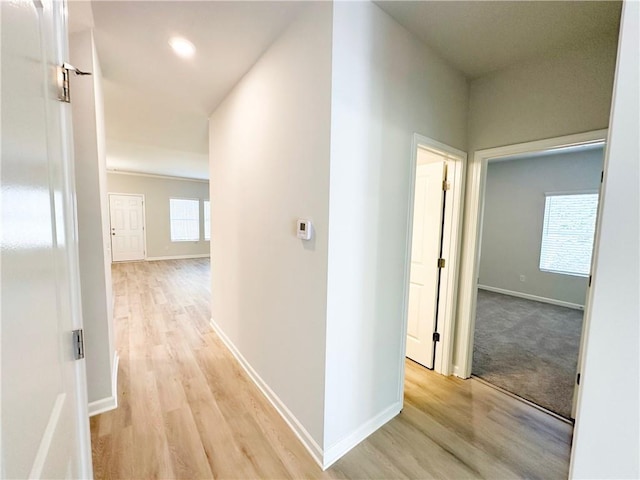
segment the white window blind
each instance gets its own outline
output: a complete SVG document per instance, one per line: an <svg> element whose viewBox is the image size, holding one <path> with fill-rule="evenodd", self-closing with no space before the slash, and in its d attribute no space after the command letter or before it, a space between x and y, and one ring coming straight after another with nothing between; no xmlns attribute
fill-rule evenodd
<svg viewBox="0 0 640 480"><path fill-rule="evenodd" d="M540 258L540 270L556 273L585 276L589 275L590 271L598 202L598 193L587 193L585 194L546 194L543 230Z"/></svg>
<svg viewBox="0 0 640 480"><path fill-rule="evenodd" d="M204 212L203 216L204 218L204 239L206 240L210 240L210 201L206 200L203 202Z"/></svg>
<svg viewBox="0 0 640 480"><path fill-rule="evenodd" d="M171 241L175 242L180 241L197 241L200 239L199 222L199 200L183 199L170 198L170 223Z"/></svg>

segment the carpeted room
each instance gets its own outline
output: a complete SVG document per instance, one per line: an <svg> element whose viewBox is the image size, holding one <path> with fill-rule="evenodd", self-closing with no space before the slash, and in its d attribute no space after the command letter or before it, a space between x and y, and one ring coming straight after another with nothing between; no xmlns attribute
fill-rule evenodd
<svg viewBox="0 0 640 480"><path fill-rule="evenodd" d="M489 161L485 190L472 373L481 379L568 419L573 417L572 407L582 329L582 322L591 258L598 192L604 152L602 145L541 152Z"/></svg>

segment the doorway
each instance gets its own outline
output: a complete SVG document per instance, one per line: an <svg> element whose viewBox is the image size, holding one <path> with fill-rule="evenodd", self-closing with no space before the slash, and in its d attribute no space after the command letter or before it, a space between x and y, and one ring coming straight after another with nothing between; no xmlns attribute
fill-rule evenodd
<svg viewBox="0 0 640 480"><path fill-rule="evenodd" d="M144 194L115 194L109 193L110 227L112 262L144 260L146 253L145 222L144 213Z"/></svg>
<svg viewBox="0 0 640 480"><path fill-rule="evenodd" d="M408 244L408 256L405 269L405 328L406 356L425 367L446 375L450 374L455 307L460 227L461 220L465 153L429 138L415 134L413 140L411 173L413 190L409 207Z"/></svg>
<svg viewBox="0 0 640 480"><path fill-rule="evenodd" d="M604 143L596 143L488 160L482 219L472 374L515 395L568 419L572 417L571 411L584 309L590 271L601 175L604 158Z"/></svg>
<svg viewBox="0 0 640 480"><path fill-rule="evenodd" d="M460 369L456 374L463 378L467 378L481 367L483 352L474 351L476 328L483 320L476 314L486 307L485 297L495 294L506 295L501 300L533 301L542 310L561 308L577 310L579 321L572 343L576 352L570 368L568 395L564 393L564 406L561 415L567 417L575 417L575 391L576 381L581 370L582 334L588 327L582 324L582 317L588 318L589 276L591 265L590 251L586 261L587 271L574 272L569 279L573 286L561 286L568 272L550 271L547 261L549 245L544 246L544 228L548 228L554 220L549 217L550 204L562 197L571 197L578 194L597 194L600 184L600 171L596 173L595 186L577 189L568 185L565 189L549 187L538 195L537 214L542 220L529 219L529 223L540 228L539 235L527 233L531 243L537 246L537 253L527 255L528 270L522 272L511 259L505 259L510 253L504 245L499 249L497 260L492 257L493 253L485 251L490 243L501 243L500 235L505 235L505 215L496 215L493 220L489 211L491 201L485 193L486 187L491 180L488 173L493 162L504 160L503 166L508 164L508 160L517 161L536 155L540 158L571 151L602 149L606 138L606 130L592 132L475 152L468 188L469 207L467 211L464 265L461 269L459 331L456 341L457 355L456 362ZM546 348L550 345L562 350L559 339L563 334L552 328L543 333L538 333L537 346ZM492 265L499 261L507 270L511 286L494 287L499 277L491 272ZM500 368L506 372L517 370L511 361L506 360ZM501 231L487 232L494 220L503 223ZM519 201L512 196L509 200L509 207L518 206ZM556 260L568 258L566 250L555 256ZM537 294L522 287L529 283L530 288L537 284ZM536 357L536 353L529 352L529 362ZM574 171L568 176L579 176L581 171ZM602 166L603 150L598 163ZM520 248L525 243L520 239ZM576 215L568 215L569 220ZM566 265L557 269L567 269ZM566 295L563 301L560 294ZM534 398L533 403L541 402Z"/></svg>

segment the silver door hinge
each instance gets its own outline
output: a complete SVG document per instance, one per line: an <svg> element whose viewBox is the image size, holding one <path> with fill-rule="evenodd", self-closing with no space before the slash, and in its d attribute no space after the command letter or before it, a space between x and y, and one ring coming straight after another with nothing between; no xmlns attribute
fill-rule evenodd
<svg viewBox="0 0 640 480"><path fill-rule="evenodd" d="M78 76L91 75L91 73L82 71L71 65L65 62L60 66L57 67L58 79L58 98L61 102L70 103L70 82L69 84L70 72L73 71Z"/></svg>
<svg viewBox="0 0 640 480"><path fill-rule="evenodd" d="M439 258L437 262L438 269L439 268L444 268L446 263L444 258Z"/></svg>
<svg viewBox="0 0 640 480"><path fill-rule="evenodd" d="M82 329L72 331L73 338L73 342L74 360L84 359L84 346L83 331Z"/></svg>
<svg viewBox="0 0 640 480"><path fill-rule="evenodd" d="M443 192L444 191L448 191L450 188L450 184L447 180L443 180L442 185Z"/></svg>

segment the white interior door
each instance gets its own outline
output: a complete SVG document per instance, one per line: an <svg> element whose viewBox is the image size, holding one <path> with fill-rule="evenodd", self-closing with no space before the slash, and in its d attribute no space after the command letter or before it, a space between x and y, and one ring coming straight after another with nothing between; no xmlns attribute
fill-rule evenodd
<svg viewBox="0 0 640 480"><path fill-rule="evenodd" d="M143 260L145 256L144 222L143 203L143 195L135 195L109 194L110 218L111 231L112 257L112 261L126 261Z"/></svg>
<svg viewBox="0 0 640 480"><path fill-rule="evenodd" d="M61 64L66 46L66 27L62 2L41 1L0 2L1 32L2 171L0 176L2 215L1 250L1 412L0 475L4 478L86 478L91 476L91 465L84 360L74 360L71 331L82 326L73 197L72 164L70 157L69 105L57 101L56 66Z"/></svg>
<svg viewBox="0 0 640 480"><path fill-rule="evenodd" d="M427 164L417 165L415 190L413 232L409 293L407 340L406 356L429 368L433 368L434 350L433 332L435 332L438 295L438 281L439 275L438 260L441 249L444 193L442 185L445 173L445 161L440 161Z"/></svg>

